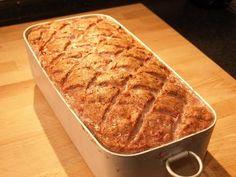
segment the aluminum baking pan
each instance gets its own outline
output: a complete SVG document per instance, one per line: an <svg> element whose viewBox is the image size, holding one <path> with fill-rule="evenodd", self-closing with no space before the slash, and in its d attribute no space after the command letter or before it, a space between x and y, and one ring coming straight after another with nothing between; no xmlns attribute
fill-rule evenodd
<svg viewBox="0 0 236 177"><path fill-rule="evenodd" d="M202 170L202 160L207 150L207 148L216 120L216 114L212 107L197 93L192 88L189 84L185 81L169 66L156 54L140 40L115 19L109 16L101 14L91 14L87 15L77 16L74 17L57 20L58 21L66 20L74 18L86 18L96 16L106 18L121 26L124 30L154 55L157 59L171 70L183 84L201 100L212 113L214 118L212 124L207 128L179 139L163 145L137 153L129 154L115 153L104 147L95 137L80 119L61 94L42 67L36 55L32 49L27 39L27 37L32 28L46 23L35 24L29 27L25 30L23 35L29 58L32 74L37 84L40 89L63 126L74 144L81 154L91 170L96 177L161 177L168 176L169 172L173 176L180 176L172 170L169 164L174 161L177 161L182 158L190 155L194 157L199 164L199 170L191 176L199 176Z"/></svg>

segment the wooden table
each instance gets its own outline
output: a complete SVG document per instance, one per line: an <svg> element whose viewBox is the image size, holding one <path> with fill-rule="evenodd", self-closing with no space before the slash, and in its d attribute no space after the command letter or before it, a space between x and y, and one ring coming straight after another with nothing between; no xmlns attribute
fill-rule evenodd
<svg viewBox="0 0 236 177"><path fill-rule="evenodd" d="M27 23L0 28L0 177L92 177L92 174L65 132L32 78L23 41L22 34L25 28L32 24L39 23L38 22ZM218 120L208 149L209 151L205 160L205 167L202 177L225 177L236 176L236 83L234 79L174 30L149 10L141 4L132 5L97 11L96 12L108 14L116 18L155 51L163 59L171 66L201 94L214 108L218 114Z"/></svg>

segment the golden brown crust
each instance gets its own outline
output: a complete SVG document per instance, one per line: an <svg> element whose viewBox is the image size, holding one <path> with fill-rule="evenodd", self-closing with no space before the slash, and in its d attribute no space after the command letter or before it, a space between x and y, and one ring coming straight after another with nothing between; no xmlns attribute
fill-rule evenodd
<svg viewBox="0 0 236 177"><path fill-rule="evenodd" d="M147 91L139 90L130 90L121 94L120 96L107 115L106 115L105 119L101 125L101 136L104 138L101 138L102 143L108 147L112 147L113 150L119 151L123 150L124 151L127 144L131 135L131 133L135 126L139 118L142 114L142 112L146 104L153 97L152 94L148 93Z"/></svg>
<svg viewBox="0 0 236 177"><path fill-rule="evenodd" d="M206 107L185 85L180 82L178 78L149 51L145 48L123 29L115 23L104 17L86 17L54 22L34 27L28 36L28 40L37 55L42 66L80 118L102 144L112 151L122 153L133 153L138 152L159 146L204 129L211 125L213 118L212 114Z"/></svg>

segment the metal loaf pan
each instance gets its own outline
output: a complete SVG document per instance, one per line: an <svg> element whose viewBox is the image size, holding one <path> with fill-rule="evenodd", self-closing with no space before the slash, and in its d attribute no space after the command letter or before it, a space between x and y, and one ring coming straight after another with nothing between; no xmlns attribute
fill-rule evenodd
<svg viewBox="0 0 236 177"><path fill-rule="evenodd" d="M93 173L97 177L145 177L143 176L152 177L163 177L168 175L168 171L173 176L179 176L170 168L169 163L177 160L189 155L193 155L199 163L199 170L194 176L198 176L202 170L202 160L207 150L208 143L216 121L216 113L208 103L197 93L171 68L156 54L134 35L115 19L109 16L100 14L91 14L89 15L78 16L59 20L60 21L75 18L85 18L95 16L106 18L121 26L125 31L133 37L148 50L162 63L168 67L190 91L194 93L208 108L212 113L214 117L214 120L210 127L172 142L142 152L131 154L123 154L111 152L110 150L105 148L93 135L76 114L63 97L42 67L36 55L32 49L27 39L27 37L32 28L46 23L37 24L29 27L24 31L24 39L28 54L32 73L37 84L66 131Z"/></svg>

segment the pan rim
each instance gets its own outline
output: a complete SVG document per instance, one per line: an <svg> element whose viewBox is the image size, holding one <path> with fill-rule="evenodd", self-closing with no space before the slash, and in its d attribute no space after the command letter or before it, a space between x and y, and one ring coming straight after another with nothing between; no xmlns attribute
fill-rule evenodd
<svg viewBox="0 0 236 177"><path fill-rule="evenodd" d="M61 18L61 19L44 22L34 24L26 28L23 33L23 37L26 44L37 63L40 67L41 70L51 85L57 93L57 94L60 98L65 104L67 108L74 116L83 128L100 148L105 152L111 155L121 157L133 157L147 154L152 152L177 143L184 140L188 139L191 137L198 135L207 131L214 128L215 125L217 120L217 115L215 111L210 104L191 87L180 75L163 60L150 48L144 43L135 35L131 32L117 20L109 15L94 13L90 13L92 14L81 15L71 16L73 17ZM211 125L209 127L183 137L165 144L145 150L140 152L134 153L120 153L114 152L105 147L103 144L98 141L98 140L82 121L76 113L70 106L65 99L65 98L62 93L58 90L53 82L49 77L45 70L41 65L39 60L36 54L33 50L27 38L28 35L32 28L45 24L47 24L53 21L63 21L72 19L77 18L83 18L94 17L92 16L106 18L112 21L120 26L130 35L138 42L155 56L155 58L167 67L179 80L186 88L190 91L209 109L212 114L214 118Z"/></svg>

